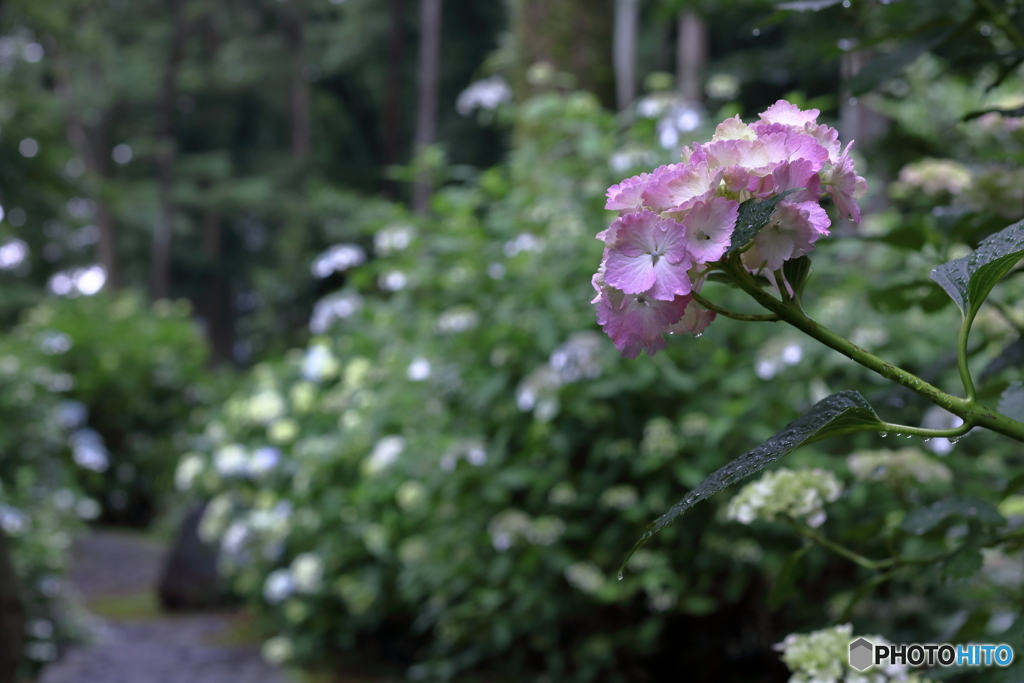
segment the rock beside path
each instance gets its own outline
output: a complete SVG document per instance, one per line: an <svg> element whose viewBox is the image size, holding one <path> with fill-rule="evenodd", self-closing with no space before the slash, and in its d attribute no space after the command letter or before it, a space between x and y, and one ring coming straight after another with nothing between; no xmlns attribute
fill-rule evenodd
<svg viewBox="0 0 1024 683"><path fill-rule="evenodd" d="M238 615L224 612L166 615L135 619L97 619L96 643L71 647L62 658L45 669L38 683L291 683L284 673L263 661L257 644L230 644ZM129 534L103 531L93 533L76 542L72 556L71 582L87 604L150 592L154 600L167 550L158 544Z"/></svg>

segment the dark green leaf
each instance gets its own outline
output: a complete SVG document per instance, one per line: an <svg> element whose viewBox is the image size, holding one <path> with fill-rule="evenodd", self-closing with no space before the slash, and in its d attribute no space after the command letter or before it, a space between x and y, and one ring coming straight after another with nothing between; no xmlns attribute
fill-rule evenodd
<svg viewBox="0 0 1024 683"><path fill-rule="evenodd" d="M787 559L767 597L767 604L770 610L776 610L791 596L795 593L795 586L801 570L800 563L803 557L813 546L808 544L795 551Z"/></svg>
<svg viewBox="0 0 1024 683"><path fill-rule="evenodd" d="M992 504L984 500L951 498L939 501L928 506L916 509L907 515L900 526L905 531L918 535L926 533L950 517L958 517L980 521L986 524L995 525L1005 524L1005 520Z"/></svg>
<svg viewBox="0 0 1024 683"><path fill-rule="evenodd" d="M759 472L800 446L838 435L874 428L882 430L884 425L864 398L857 391L844 391L827 397L818 402L806 413L778 432L761 445L713 473L662 516L652 523L631 550L626 561L654 534L672 524L677 517L694 505L736 482Z"/></svg>
<svg viewBox="0 0 1024 683"><path fill-rule="evenodd" d="M1006 346L1001 350L998 356L988 363L978 376L978 382L982 383L989 378L994 376L1008 368L1021 366L1024 362L1024 338L1020 338Z"/></svg>
<svg viewBox="0 0 1024 683"><path fill-rule="evenodd" d="M968 541L965 545L944 561L942 569L944 574L950 578L961 579L972 576L982 567L983 557L979 545L974 541Z"/></svg>
<svg viewBox="0 0 1024 683"><path fill-rule="evenodd" d="M971 112L963 116L963 121L969 121L989 113L997 113L1003 116L1010 117L1019 117L1024 116L1024 106L1011 109L989 108Z"/></svg>
<svg viewBox="0 0 1024 683"><path fill-rule="evenodd" d="M799 258L787 260L783 265L783 273L785 278L793 288L796 299L800 300L809 275L811 271L811 259L807 256L803 256Z"/></svg>
<svg viewBox="0 0 1024 683"><path fill-rule="evenodd" d="M1017 381L1008 386L1001 395L997 408L999 412L1006 416L1018 421L1024 420L1024 383Z"/></svg>
<svg viewBox="0 0 1024 683"><path fill-rule="evenodd" d="M982 241L977 249L965 257L940 265L931 272L931 277L946 291L967 317L973 317L995 285L1024 255L1024 221L1019 221Z"/></svg>
<svg viewBox="0 0 1024 683"><path fill-rule="evenodd" d="M934 27L921 32L892 52L878 57L863 67L847 84L852 95L860 95L873 89L882 83L896 76L923 54L937 46L953 35L959 27Z"/></svg>
<svg viewBox="0 0 1024 683"><path fill-rule="evenodd" d="M740 204L738 214L736 227L732 235L730 246L726 253L730 254L743 247L754 238L757 234L769 221L778 203L789 195L804 188L798 188L789 190L764 200L752 198Z"/></svg>

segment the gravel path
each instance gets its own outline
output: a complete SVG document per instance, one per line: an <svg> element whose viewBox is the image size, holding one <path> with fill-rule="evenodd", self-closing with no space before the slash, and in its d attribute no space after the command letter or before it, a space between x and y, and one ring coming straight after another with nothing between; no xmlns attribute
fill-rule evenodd
<svg viewBox="0 0 1024 683"><path fill-rule="evenodd" d="M129 620L100 619L95 644L73 647L57 662L46 668L38 683L290 683L283 673L267 665L260 656L258 645L224 645L238 616L228 613L200 613L180 615L162 615L151 619ZM137 594L153 589L159 576L164 550L161 546L133 536L111 532L98 532L81 539L74 548L71 581L87 602Z"/></svg>

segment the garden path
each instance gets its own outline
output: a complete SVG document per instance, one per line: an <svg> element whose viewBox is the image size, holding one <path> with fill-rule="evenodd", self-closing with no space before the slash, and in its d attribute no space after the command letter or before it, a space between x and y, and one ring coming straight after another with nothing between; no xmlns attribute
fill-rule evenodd
<svg viewBox="0 0 1024 683"><path fill-rule="evenodd" d="M133 535L100 530L80 539L73 548L71 582L89 607L105 616L96 616L97 631L94 643L73 647L58 661L44 671L38 683L289 683L286 675L263 662L256 643L237 644L239 615L228 612L163 614L156 609L155 588L166 550L160 545Z"/></svg>

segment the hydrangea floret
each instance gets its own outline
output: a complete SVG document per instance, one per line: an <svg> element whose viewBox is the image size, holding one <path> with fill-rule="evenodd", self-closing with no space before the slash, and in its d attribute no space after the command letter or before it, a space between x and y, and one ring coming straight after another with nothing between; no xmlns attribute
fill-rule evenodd
<svg viewBox="0 0 1024 683"><path fill-rule="evenodd" d="M887 683L891 681L905 683L920 683L923 679L917 674L909 671L906 665L888 665L881 667L873 667L860 673L848 665L849 644L855 639L851 624L847 623L807 634L790 634L780 643L775 646L776 650L782 652L781 658L792 673L788 683ZM891 645L890 641L877 635L863 636L876 645Z"/></svg>
<svg viewBox="0 0 1024 683"><path fill-rule="evenodd" d="M745 486L730 502L726 512L727 518L748 525L756 519L771 521L780 516L805 520L808 526L815 528L821 526L827 518L823 504L833 502L838 499L842 491L842 485L833 473L820 469L793 470L781 468L764 474L759 480Z"/></svg>
<svg viewBox="0 0 1024 683"><path fill-rule="evenodd" d="M830 218L818 202L828 196L843 218L859 222L861 213L855 201L868 189L863 178L856 175L848 146L842 150L836 129L817 123L818 110L803 110L782 99L762 113L758 121L748 126L737 116L719 124L711 141L683 148L682 161L625 180L608 189L606 208L620 214L597 238L606 244L601 264L593 280L598 321L624 357L634 358L643 350L649 355L666 346L663 334L685 332L700 334L717 315L700 304L697 294L710 273L722 264L731 246L742 201L768 199L792 190L778 203L770 220L741 250L741 265L752 273L763 273L779 286L776 274L785 262L811 252L815 241L829 232Z"/></svg>
<svg viewBox="0 0 1024 683"><path fill-rule="evenodd" d="M952 480L952 473L948 467L925 454L921 449L911 447L895 450L859 451L848 456L847 463L851 472L858 481L880 481L892 484L900 484L913 481L923 484L930 482L948 482Z"/></svg>

